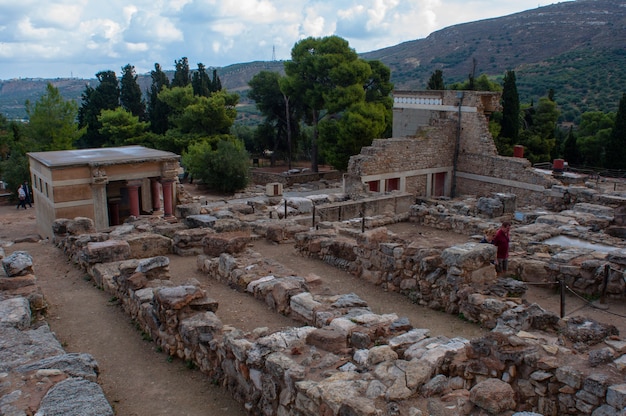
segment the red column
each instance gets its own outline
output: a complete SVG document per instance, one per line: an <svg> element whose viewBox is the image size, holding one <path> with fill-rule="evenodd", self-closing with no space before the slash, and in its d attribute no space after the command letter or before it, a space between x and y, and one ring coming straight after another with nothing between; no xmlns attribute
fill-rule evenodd
<svg viewBox="0 0 626 416"><path fill-rule="evenodd" d="M164 215L166 217L171 217L173 214L173 181L169 180L162 180L163 195Z"/></svg>
<svg viewBox="0 0 626 416"><path fill-rule="evenodd" d="M139 208L139 195L138 193L139 185L133 184L128 184L127 187L128 192L129 200L130 215L137 217L139 217L140 213Z"/></svg>
<svg viewBox="0 0 626 416"><path fill-rule="evenodd" d="M155 179L151 179L151 187L152 207L153 211L158 211L161 209L160 202L160 191L159 182Z"/></svg>

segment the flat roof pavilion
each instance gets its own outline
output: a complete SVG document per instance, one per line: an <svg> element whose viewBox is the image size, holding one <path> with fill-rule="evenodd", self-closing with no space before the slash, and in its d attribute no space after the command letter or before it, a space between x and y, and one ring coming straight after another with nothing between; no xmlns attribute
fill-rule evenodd
<svg viewBox="0 0 626 416"><path fill-rule="evenodd" d="M93 220L97 230L120 224L127 218L146 214L172 216L175 197L175 188L172 183L177 182L180 169L180 156L174 153L138 146L68 150L28 153L32 186L37 216L38 230L43 236L52 237L52 224L56 219L65 218L87 217Z"/></svg>

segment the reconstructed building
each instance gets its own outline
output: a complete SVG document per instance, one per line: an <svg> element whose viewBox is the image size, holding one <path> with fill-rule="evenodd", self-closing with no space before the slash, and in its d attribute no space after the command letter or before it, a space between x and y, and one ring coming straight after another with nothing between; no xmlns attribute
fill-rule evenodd
<svg viewBox="0 0 626 416"><path fill-rule="evenodd" d="M554 178L532 169L530 162L522 157L503 157L498 155L496 147L488 128L489 118L492 112L500 110L500 93L492 92L447 90L443 91L394 91L393 138L374 140L371 146L364 147L359 155L351 157L345 179L346 192L354 195L364 192L381 193L395 191L407 192L417 196L431 197L469 195L487 195L494 192L514 193L523 203L532 203L541 199L543 191L558 183Z"/></svg>
<svg viewBox="0 0 626 416"><path fill-rule="evenodd" d="M146 214L172 216L175 202L175 187L180 169L179 156L173 153L137 146L39 152L28 153L32 186L37 217L38 231L43 236L52 237L52 224L55 219L64 218L87 217L93 219L97 230L120 224L128 217Z"/></svg>

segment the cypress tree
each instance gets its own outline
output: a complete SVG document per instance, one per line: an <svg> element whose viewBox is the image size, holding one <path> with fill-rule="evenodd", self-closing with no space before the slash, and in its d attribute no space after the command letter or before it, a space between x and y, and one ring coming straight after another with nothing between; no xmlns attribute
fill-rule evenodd
<svg viewBox="0 0 626 416"><path fill-rule="evenodd" d="M520 124L519 120L520 112L520 108L519 97L516 85L515 71L507 71L504 77L504 81L502 99L502 107L503 105L500 137L509 138L512 144L517 143L519 136Z"/></svg>
<svg viewBox="0 0 626 416"><path fill-rule="evenodd" d="M626 169L626 94L624 92L620 101L618 110L609 140L608 140L605 148L606 152L606 162L605 166L609 169Z"/></svg>
<svg viewBox="0 0 626 416"><path fill-rule="evenodd" d="M164 134L168 129L168 116L170 112L170 107L165 103L158 99L158 95L164 88L168 88L170 84L169 79L166 74L162 71L160 64L155 63L155 70L151 71L151 76L152 82L148 96L148 116L150 123L150 130L157 134Z"/></svg>

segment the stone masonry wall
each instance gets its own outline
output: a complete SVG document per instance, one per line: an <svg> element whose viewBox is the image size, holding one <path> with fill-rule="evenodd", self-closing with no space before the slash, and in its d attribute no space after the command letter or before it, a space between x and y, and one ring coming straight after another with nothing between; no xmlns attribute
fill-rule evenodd
<svg viewBox="0 0 626 416"><path fill-rule="evenodd" d="M529 161L525 159L498 156L494 141L488 129L487 112L498 109L497 94L484 94L466 91L461 102L454 91L438 92L402 92L403 96L432 96L441 100L441 110L437 111L435 105L431 108L394 108L394 115L399 115L402 120L394 123L394 138L375 140L371 146L363 148L359 155L351 157L346 178L346 192L353 196L365 192L362 185L363 177L374 175L389 175L405 172L417 172L407 179L405 191L418 196L427 196L425 177L437 170L451 176L456 171L456 186L454 190L456 195L473 195L484 196L498 192L515 193L520 204L537 206L541 201L543 190L560 183L555 178L532 169ZM458 156L455 166L455 153L458 145ZM413 126L411 119L415 118L417 124ZM454 109L462 105L460 113Z"/></svg>
<svg viewBox="0 0 626 416"><path fill-rule="evenodd" d="M382 409L396 409L403 414L420 415L419 400L454 414L508 414L512 411L540 411L544 416L590 413L596 409L616 412L626 406L626 386L621 375L601 360L600 367L589 374L580 370L588 355L575 355L557 338L558 318L534 305L526 306L508 294L520 288L513 282L505 283L502 294L493 293L493 267L489 262L494 250L490 245L471 244L438 251L426 248L406 246L381 229L360 233L347 229L323 228L296 234L297 245L316 255L326 252L349 265L361 257L382 273L371 277L400 287L410 276L394 274L400 265L409 274L424 274L419 291L424 293L422 301L439 302L440 308L473 316L496 326L490 335L472 341L459 338L430 337L427 329L412 328L409 322L394 315L374 315L363 300L353 294L313 295L307 287L316 283L316 276L301 276L248 250L240 253L196 257L199 270L266 303L270 308L305 324L273 333L260 329L247 333L223 324L216 315L217 303L193 280L178 286L168 283L167 258L133 259L114 259L130 255L126 241L91 234L56 236L56 240L70 258L80 262L102 287L119 297L126 310L166 353L194 363L209 377L227 388L253 415L307 416L328 415L379 415ZM610 349L626 354L626 343L613 342ZM599 339L604 339L611 329L601 327Z"/></svg>

